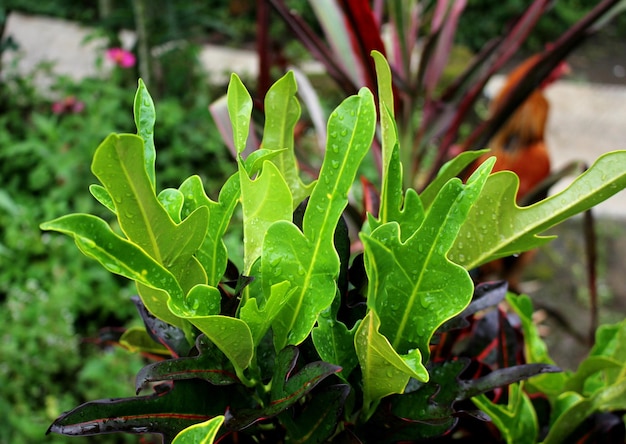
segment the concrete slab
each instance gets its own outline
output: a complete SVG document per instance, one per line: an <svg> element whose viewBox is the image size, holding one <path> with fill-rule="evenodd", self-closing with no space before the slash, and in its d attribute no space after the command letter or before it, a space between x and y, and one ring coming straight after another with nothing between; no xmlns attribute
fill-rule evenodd
<svg viewBox="0 0 626 444"><path fill-rule="evenodd" d="M5 68L15 64L18 73L23 74L31 73L40 64L46 62L53 63L52 71L59 75L66 75L75 80L92 76L96 76L111 69L112 63L103 58L107 43L107 39L98 36L94 29L89 28L78 25L74 22L41 16L31 16L13 12L8 17L6 24L4 37L11 36L20 48L17 52L7 51L2 55L2 63ZM126 47L132 46L135 38L132 32L127 31L120 34L120 38ZM37 78L38 85L45 91L50 85L50 80L42 76ZM97 68L98 59L103 59L102 68Z"/></svg>

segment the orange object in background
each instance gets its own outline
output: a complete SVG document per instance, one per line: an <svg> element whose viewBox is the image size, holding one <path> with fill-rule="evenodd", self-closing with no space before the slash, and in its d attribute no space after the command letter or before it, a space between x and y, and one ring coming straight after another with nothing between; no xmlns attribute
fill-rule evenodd
<svg viewBox="0 0 626 444"><path fill-rule="evenodd" d="M570 71L569 65L562 61L544 81L516 110L489 142L490 152L480 157L474 165L472 171L489 157L496 156L496 162L492 172L507 170L516 173L520 181L517 197L517 203L550 175L551 170L549 153L545 140L545 131L549 110L549 103L543 93L544 89ZM534 252L522 253L519 257L501 259L482 266L478 271L478 281L494 278L506 279L512 291L519 291L519 283L523 269L532 259ZM500 111L504 99L527 74L539 59L539 55L534 55L520 64L508 75L502 88L493 100L490 107L490 114L495 115Z"/></svg>

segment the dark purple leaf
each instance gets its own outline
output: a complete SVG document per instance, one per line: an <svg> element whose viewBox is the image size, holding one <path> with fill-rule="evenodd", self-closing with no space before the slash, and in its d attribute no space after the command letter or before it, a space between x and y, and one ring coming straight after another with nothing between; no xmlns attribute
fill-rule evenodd
<svg viewBox="0 0 626 444"><path fill-rule="evenodd" d="M483 377L471 380L464 380L460 381L460 388L457 396L457 400L466 399L488 392L498 387L502 387L540 374L562 372L560 368L553 365L543 364L524 364L511 367L495 370Z"/></svg>
<svg viewBox="0 0 626 444"><path fill-rule="evenodd" d="M571 433L569 442L580 444L611 443L621 443L626 442L626 432L623 418L614 413L605 412L595 414L586 419L584 422Z"/></svg>
<svg viewBox="0 0 626 444"><path fill-rule="evenodd" d="M162 384L154 387L155 392L147 396L92 401L81 405L57 418L46 432L74 436L81 436L120 432L136 434L161 434L166 442L170 442L181 430L194 424L205 421L223 413L226 409L228 401L219 388L200 380L193 380Z"/></svg>
<svg viewBox="0 0 626 444"><path fill-rule="evenodd" d="M345 402L350 390L350 386L345 384L340 384L327 387L322 390L314 392L302 411L297 413L295 417L288 411L281 414L280 418L282 424L286 427L290 439L289 442L296 443L320 443L327 442L328 438L336 431L338 421L343 411Z"/></svg>
<svg viewBox="0 0 626 444"><path fill-rule="evenodd" d="M443 2L438 2L433 21L433 28L437 29L437 39L436 46L432 55L428 62L424 76L424 85L426 97L430 97L434 91L447 64L452 46L459 18L466 4L466 0L460 0L453 3L447 15L447 19L444 21L446 15L447 1ZM444 5L442 9L440 5Z"/></svg>
<svg viewBox="0 0 626 444"><path fill-rule="evenodd" d="M512 89L503 102L499 112L483 125L474 131L465 144L469 148L486 146L489 140L506 121L511 114L546 77L553 71L556 66L597 29L594 25L614 8L621 1L617 0L606 0L601 2L589 13L562 35L552 47L544 52L535 65L518 85Z"/></svg>
<svg viewBox="0 0 626 444"><path fill-rule="evenodd" d="M203 379L215 385L229 385L239 381L228 359L203 334L196 339L196 348L199 352L198 356L160 361L143 367L136 376L136 391L138 394L147 383L157 381L192 379L196 378Z"/></svg>
<svg viewBox="0 0 626 444"><path fill-rule="evenodd" d="M348 30L351 36L351 42L355 52L359 57L361 66L365 74L366 84L372 91L377 91L376 85L377 85L375 69L371 53L374 49L385 55L385 48L381 38L380 28L375 18L369 0L339 0L343 9Z"/></svg>
<svg viewBox="0 0 626 444"><path fill-rule="evenodd" d="M138 296L133 296L132 299L146 327L147 332L154 341L163 345L169 350L174 357L187 356L192 348L186 338L182 330L167 323L157 318L148 311L142 301Z"/></svg>
<svg viewBox="0 0 626 444"><path fill-rule="evenodd" d="M335 61L335 56L324 43L320 37L316 35L312 29L298 16L289 9L283 0L268 0L299 40L306 48L319 62L323 64L327 72L338 84L341 89L347 94L355 94L358 89L343 68Z"/></svg>
<svg viewBox="0 0 626 444"><path fill-rule="evenodd" d="M262 409L246 409L227 411L225 425L230 430L241 430L257 422L277 415L292 406L313 389L317 384L330 375L341 371L341 367L320 361L310 363L306 365L295 374L291 375L296 363L299 353L297 348L293 346L286 346L276 357L273 376L271 385L270 402Z"/></svg>
<svg viewBox="0 0 626 444"><path fill-rule="evenodd" d="M488 282L477 285L475 289L473 299L469 306L461 313L445 323L438 329L437 333L441 333L449 331L453 329L468 327L470 324L467 318L479 312L495 306L501 302L506 296L508 285L506 281L498 281L496 282Z"/></svg>

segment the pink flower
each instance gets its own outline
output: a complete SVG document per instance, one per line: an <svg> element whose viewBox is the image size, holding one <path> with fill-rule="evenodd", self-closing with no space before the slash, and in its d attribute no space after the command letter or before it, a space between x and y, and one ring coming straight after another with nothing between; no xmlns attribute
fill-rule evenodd
<svg viewBox="0 0 626 444"><path fill-rule="evenodd" d="M119 66L123 68L129 68L135 65L136 59L133 53L127 51L122 48L117 47L115 48L110 48L106 51L106 55L108 59L112 61Z"/></svg>
<svg viewBox="0 0 626 444"><path fill-rule="evenodd" d="M61 100L56 102L52 104L51 109L53 113L58 115L63 114L75 113L79 113L83 111L85 106L83 102L79 101L73 96L69 96Z"/></svg>

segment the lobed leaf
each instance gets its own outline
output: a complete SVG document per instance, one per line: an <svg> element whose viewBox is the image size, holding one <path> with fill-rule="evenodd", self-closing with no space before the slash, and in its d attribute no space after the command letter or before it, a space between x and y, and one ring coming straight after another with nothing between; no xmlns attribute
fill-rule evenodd
<svg viewBox="0 0 626 444"><path fill-rule="evenodd" d="M530 399L524 392L520 384L513 384L509 386L508 405L493 404L485 394L472 398L472 400L476 406L489 415L494 424L498 427L504 438L508 444L532 444L536 443L538 432L538 420L534 408Z"/></svg>
<svg viewBox="0 0 626 444"><path fill-rule="evenodd" d="M300 105L296 98L297 86L293 72L289 72L274 83L265 96L265 121L262 144L263 148L269 150L280 150L279 154L272 159L288 185L293 198L292 211L312 192L314 184L305 185L301 180L294 150L294 129L301 113Z"/></svg>
<svg viewBox="0 0 626 444"><path fill-rule="evenodd" d="M358 95L346 99L331 115L328 125L328 147L317 184L311 195L304 215L302 232L291 222L279 221L272 224L265 235L261 263L261 272L264 288L287 280L297 289L272 323L276 350L280 350L287 344L299 344L309 335L320 313L331 305L337 290L336 282L340 265L333 243L335 229L348 200L347 196L356 175L358 167L367 152L373 138L375 126L375 111L372 93L363 88Z"/></svg>
<svg viewBox="0 0 626 444"><path fill-rule="evenodd" d="M362 374L363 386L363 411L366 420L372 414L379 400L386 396L403 392L411 377L421 381L428 381L429 377L428 372L422 364L420 349L410 350L405 356L400 356L388 341L386 337L379 333L380 321L375 311L370 310L357 329L355 336L355 346Z"/></svg>
<svg viewBox="0 0 626 444"><path fill-rule="evenodd" d="M311 334L316 350L323 361L338 365L342 368L339 376L346 379L358 364L358 360L354 344L355 333L359 323L358 321L352 329L348 329L344 323L336 319L336 314L333 314L330 310L326 310L318 316L317 326L312 330Z"/></svg>
<svg viewBox="0 0 626 444"><path fill-rule="evenodd" d="M214 202L206 196L201 180L199 176L192 176L183 182L179 188L184 197L182 212L183 217L186 217L202 206L208 207L209 212L209 221L206 236L196 255L207 275L208 285L217 286L222 278L226 269L228 261L228 253L223 238L238 202L240 195L240 188L239 177L235 174L228 179L220 192L218 202Z"/></svg>
<svg viewBox="0 0 626 444"><path fill-rule="evenodd" d="M520 253L541 246L553 238L538 235L542 232L574 215L584 211L607 199L626 187L626 151L616 151L601 155L588 170L577 178L563 191L533 205L521 208L516 205L515 196L520 182L513 172L502 171L490 176L480 197L472 209L449 255L450 259L469 270L494 259Z"/></svg>
<svg viewBox="0 0 626 444"><path fill-rule="evenodd" d="M198 209L178 225L174 223L156 197L144 167L144 150L142 141L138 136L111 134L96 150L91 168L113 199L121 228L130 241L135 243L168 269L176 262L186 262L197 250L205 238L208 222L208 210L202 207Z"/></svg>
<svg viewBox="0 0 626 444"><path fill-rule="evenodd" d="M394 107L390 68L384 56L376 50L371 53L375 63L378 81L379 99L379 112L381 124L382 158L384 172L382 176L380 209L377 221L370 217L370 225L373 230L382 224L395 220L400 226L401 237L403 242L412 235L423 221L424 211L419 197L413 189L408 189L404 196L403 187L403 178L402 163L400 157L399 139L398 132L394 118Z"/></svg>
<svg viewBox="0 0 626 444"><path fill-rule="evenodd" d="M251 270L254 263L261 255L264 239L271 225L278 221L291 221L292 215L292 196L288 186L282 174L274 164L266 160L263 165L263 169L256 179L250 179L246 170L240 165L239 172L241 188L241 202L243 213L244 251L244 275L251 275Z"/></svg>
<svg viewBox="0 0 626 444"><path fill-rule="evenodd" d="M446 255L451 247L474 202L479 196L493 162L493 160L476 171L465 186L457 179L450 180L441 190L420 227L406 242L402 243L398 224L393 222L382 225L369 235L360 234L364 245L366 270L369 278L368 295L368 307L378 315L381 321L381 333L389 339L394 349L401 353L417 348L421 351L425 362L428 358L430 340L436 329L446 321L461 312L470 302L473 291L473 283L465 270L448 260Z"/></svg>
<svg viewBox="0 0 626 444"><path fill-rule="evenodd" d="M257 298L249 298L241 308L239 316L250 328L255 346L259 344L269 329L273 321L285 304L293 294L295 289L291 287L290 282L285 281L272 286L267 300L263 306L259 308Z"/></svg>
<svg viewBox="0 0 626 444"><path fill-rule="evenodd" d="M525 295L516 296L509 294L506 299L507 302L520 318L522 330L524 336L525 358L528 363L539 363L554 364L554 361L549 357L547 346L540 336L536 326L532 319L533 308L532 303L529 297ZM556 373L537 376L527 383L527 388L531 390L538 390L550 397L554 397L563 392L563 390L568 378L566 374L562 373Z"/></svg>
<svg viewBox="0 0 626 444"><path fill-rule="evenodd" d="M94 216L85 214L72 214L41 224L41 230L54 230L72 236L80 250L87 256L97 260L109 271L135 281L147 288L158 289L151 298L144 298L143 302L151 313L169 323L180 326L182 321L168 310L167 301L169 296L179 299L183 299L183 291L175 277L165 268L135 244L115 234L106 222Z"/></svg>

